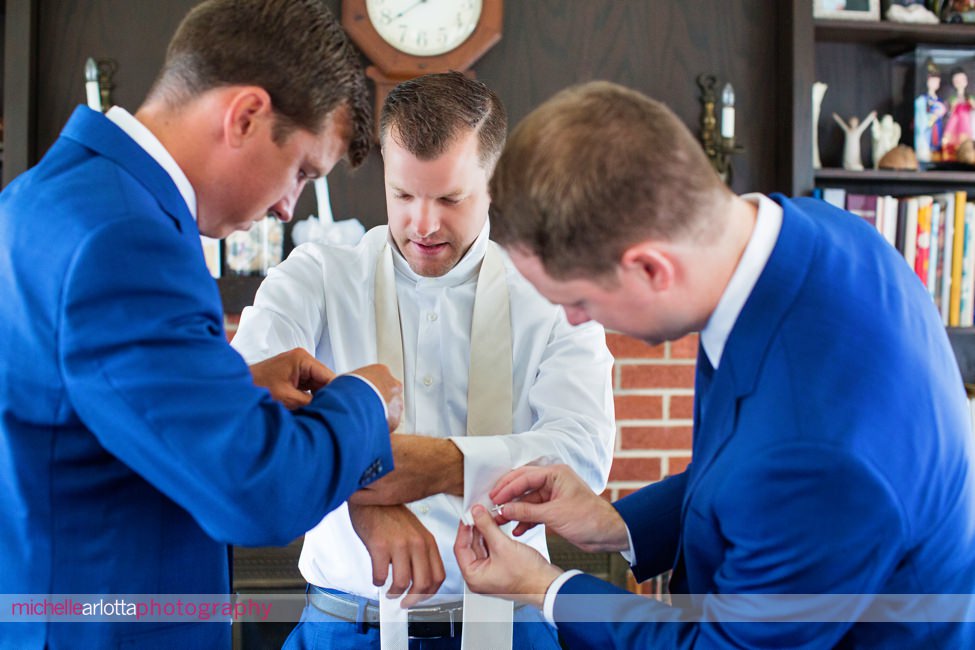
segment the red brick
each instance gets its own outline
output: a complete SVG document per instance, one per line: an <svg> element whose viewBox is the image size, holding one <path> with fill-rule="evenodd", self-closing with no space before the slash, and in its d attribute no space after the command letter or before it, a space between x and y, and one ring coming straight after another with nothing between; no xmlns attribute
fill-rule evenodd
<svg viewBox="0 0 975 650"><path fill-rule="evenodd" d="M615 458L612 465L609 481L658 481L661 477L661 458Z"/></svg>
<svg viewBox="0 0 975 650"><path fill-rule="evenodd" d="M629 427L623 426L621 430L621 449L690 449L692 445L692 426L661 426Z"/></svg>
<svg viewBox="0 0 975 650"><path fill-rule="evenodd" d="M224 314L224 325L228 341L228 342L232 342L239 325L240 318L240 314Z"/></svg>
<svg viewBox="0 0 975 650"><path fill-rule="evenodd" d="M669 419L693 419L693 395L672 395L668 397L670 401Z"/></svg>
<svg viewBox="0 0 975 650"><path fill-rule="evenodd" d="M670 343L670 358L685 358L696 359L699 339L698 334L691 334Z"/></svg>
<svg viewBox="0 0 975 650"><path fill-rule="evenodd" d="M632 494L639 490L635 488L621 488L617 490L618 495L616 500L621 499Z"/></svg>
<svg viewBox="0 0 975 650"><path fill-rule="evenodd" d="M661 419L663 411L663 396L631 395L622 396L617 395L614 399L617 420L640 419Z"/></svg>
<svg viewBox="0 0 975 650"><path fill-rule="evenodd" d="M618 359L635 358L664 358L664 345L651 346L637 339L622 334L611 332L606 332L606 338L607 344L614 357Z"/></svg>
<svg viewBox="0 0 975 650"><path fill-rule="evenodd" d="M625 389L630 388L693 388L695 372L694 366L686 365L625 364L621 366L621 387Z"/></svg>
<svg viewBox="0 0 975 650"><path fill-rule="evenodd" d="M613 496L613 490L608 488L599 495L602 499L606 501L611 502L615 500Z"/></svg>
<svg viewBox="0 0 975 650"><path fill-rule="evenodd" d="M684 471L691 461L691 456L685 457L672 457L668 459L668 475L675 475Z"/></svg>

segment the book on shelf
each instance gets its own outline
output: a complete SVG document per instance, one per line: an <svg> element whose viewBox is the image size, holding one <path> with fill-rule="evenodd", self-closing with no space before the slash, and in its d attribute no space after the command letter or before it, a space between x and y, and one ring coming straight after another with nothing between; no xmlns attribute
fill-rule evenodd
<svg viewBox="0 0 975 650"><path fill-rule="evenodd" d="M973 295L975 291L975 204L967 203L965 207L964 227L963 258L961 276L961 284L958 326L963 327L973 327Z"/></svg>
<svg viewBox="0 0 975 650"><path fill-rule="evenodd" d="M943 253L944 239L943 221L941 217L942 203L937 197L932 197L930 233L929 260L926 283L930 295L937 308L940 303L940 293L938 285L939 277L941 277L939 262Z"/></svg>
<svg viewBox="0 0 975 650"><path fill-rule="evenodd" d="M959 325L961 287L961 279L965 231L964 226L965 222L966 202L960 201L956 198L954 221L954 234L951 273L951 284L948 325L953 327Z"/></svg>
<svg viewBox="0 0 975 650"><path fill-rule="evenodd" d="M920 204L918 197L909 197L906 202L907 206L905 218L905 235L902 252L909 267L916 270L917 248L918 223Z"/></svg>
<svg viewBox="0 0 975 650"><path fill-rule="evenodd" d="M932 302L946 326L975 327L975 201L969 202L967 192L963 190L911 196L872 195L835 188L822 188L819 193L824 201L830 194L835 201L842 198L845 209L873 226L882 238L898 250L930 295Z"/></svg>
<svg viewBox="0 0 975 650"><path fill-rule="evenodd" d="M846 198L846 210L862 218L871 225L876 227L877 223L877 215L878 197L873 195L847 193Z"/></svg>
<svg viewBox="0 0 975 650"><path fill-rule="evenodd" d="M928 273L930 258L931 230L931 220L933 199L929 196L918 196L917 200L918 206L914 258L913 268L921 281L927 288Z"/></svg>
<svg viewBox="0 0 975 650"><path fill-rule="evenodd" d="M846 209L846 190L842 188L829 187L831 188L822 188L822 200L841 209Z"/></svg>

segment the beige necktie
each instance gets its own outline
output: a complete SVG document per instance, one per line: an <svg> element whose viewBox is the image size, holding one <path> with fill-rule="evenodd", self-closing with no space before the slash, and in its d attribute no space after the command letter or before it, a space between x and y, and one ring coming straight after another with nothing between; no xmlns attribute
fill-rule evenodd
<svg viewBox="0 0 975 650"><path fill-rule="evenodd" d="M472 320L468 386L467 435L495 435L512 433L513 387L510 304L506 274L501 254L494 243L489 241L478 277ZM404 379L403 344L391 247L387 244L378 259L375 286L375 300L378 361L388 366L395 377ZM511 648L512 638L513 605L510 601L472 593L465 585L462 650L500 650ZM382 635L385 619L381 617L381 645L384 650L406 650L407 645L401 634ZM464 511L474 505L465 494Z"/></svg>

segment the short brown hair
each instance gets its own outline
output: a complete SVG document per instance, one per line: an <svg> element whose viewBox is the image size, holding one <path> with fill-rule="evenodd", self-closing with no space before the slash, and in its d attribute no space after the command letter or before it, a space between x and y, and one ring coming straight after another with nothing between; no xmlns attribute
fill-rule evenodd
<svg viewBox="0 0 975 650"><path fill-rule="evenodd" d="M399 84L389 93L382 108L380 122L380 140L384 143L391 129L395 128L397 142L421 160L434 159L442 154L464 128L476 130L479 138L479 163L488 170L494 165L504 145L507 126L506 111L498 96L483 83L469 78L458 71L426 75Z"/></svg>
<svg viewBox="0 0 975 650"><path fill-rule="evenodd" d="M270 96L277 118L273 136L279 144L296 128L319 134L329 113L342 106L348 107L353 128L348 157L352 166L358 166L367 155L372 143L372 119L368 90L357 52L337 21L321 0L207 0L190 11L179 26L169 45L164 65L150 93L175 106L213 88L232 85L254 85L265 89Z"/></svg>
<svg viewBox="0 0 975 650"><path fill-rule="evenodd" d="M703 234L715 226L715 202L730 195L688 129L665 105L627 88L607 82L592 82L563 90L533 111L515 128L497 164L490 183L492 238L501 244L538 256L548 274L557 279L610 274L628 247L651 238L673 239Z"/></svg>

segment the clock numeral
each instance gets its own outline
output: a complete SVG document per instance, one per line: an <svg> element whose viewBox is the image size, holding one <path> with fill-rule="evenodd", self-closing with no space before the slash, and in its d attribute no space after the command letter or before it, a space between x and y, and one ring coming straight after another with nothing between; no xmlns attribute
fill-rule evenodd
<svg viewBox="0 0 975 650"><path fill-rule="evenodd" d="M448 37L448 35L445 27L439 27L437 35L437 41L441 46L446 44Z"/></svg>
<svg viewBox="0 0 975 650"><path fill-rule="evenodd" d="M381 13L381 21L385 26L391 23L393 19L391 12L387 9L383 9Z"/></svg>
<svg viewBox="0 0 975 650"><path fill-rule="evenodd" d="M457 27L462 28L464 28L466 24L466 20L464 14L459 12L457 15Z"/></svg>
<svg viewBox="0 0 975 650"><path fill-rule="evenodd" d="M428 42L426 31L418 31L416 38L416 43L417 47L423 48L427 46Z"/></svg>
<svg viewBox="0 0 975 650"><path fill-rule="evenodd" d="M404 25L402 25L399 27L401 31L399 38L400 43L405 43L406 41L406 37L408 32L408 28Z"/></svg>

